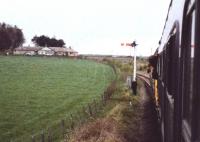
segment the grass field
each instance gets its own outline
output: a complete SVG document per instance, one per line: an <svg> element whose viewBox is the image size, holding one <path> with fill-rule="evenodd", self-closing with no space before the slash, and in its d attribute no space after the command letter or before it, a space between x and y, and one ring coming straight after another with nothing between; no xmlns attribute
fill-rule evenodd
<svg viewBox="0 0 200 142"><path fill-rule="evenodd" d="M12 57L0 56L0 141L6 142L12 140L20 139L22 138L38 132L44 128L52 125L58 121L79 109L82 104L86 104L96 97L102 94L104 90L113 79L115 76L112 68L106 65L100 64L90 61L69 59L57 58L33 57Z"/></svg>

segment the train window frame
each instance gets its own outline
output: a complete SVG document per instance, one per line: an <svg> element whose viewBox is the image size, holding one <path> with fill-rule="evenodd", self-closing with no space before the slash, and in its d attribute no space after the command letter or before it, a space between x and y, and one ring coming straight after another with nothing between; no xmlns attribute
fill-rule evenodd
<svg viewBox="0 0 200 142"><path fill-rule="evenodd" d="M165 50L166 44L163 50L163 71L162 69L163 75L163 82L165 86L166 84L166 73L167 75L166 70L166 48Z"/></svg>
<svg viewBox="0 0 200 142"><path fill-rule="evenodd" d="M186 138L187 140L192 138L192 121L193 113L192 115L193 107L193 102L192 104L193 95L194 91L193 93L194 73L194 51L193 44L195 40L195 18L196 10L194 6L194 1L192 0L193 1L189 1L186 6L186 12L184 16L183 25L183 33L181 55L183 65L182 68L183 71L182 76L182 82L181 87L182 91L182 124L183 130L182 132L185 140Z"/></svg>
<svg viewBox="0 0 200 142"><path fill-rule="evenodd" d="M200 68L200 45L200 39L199 41L200 33L200 1L196 1L196 21L195 40L195 45L198 45L195 48L194 56L195 60L194 67L195 65L195 74L194 89L195 93L194 94L195 99L194 100L194 107L193 114L198 114L193 116L194 118L193 123L193 127L197 129L194 129L194 138L196 142L200 142L200 91L199 87L200 75L199 76Z"/></svg>
<svg viewBox="0 0 200 142"><path fill-rule="evenodd" d="M157 70L159 78L160 80L161 74L161 57L159 53L158 58Z"/></svg>
<svg viewBox="0 0 200 142"><path fill-rule="evenodd" d="M160 56L161 65L160 68L160 79L163 83L163 53L161 51Z"/></svg>
<svg viewBox="0 0 200 142"><path fill-rule="evenodd" d="M179 32L179 27L177 22L175 22L175 23L170 33L171 33L168 39L166 46L166 61L167 65L166 74L167 75L166 78L167 91L170 96L172 96L173 99L176 92L176 88L178 84L176 79L175 81L175 79L177 76L177 61L176 56L178 56L177 51L179 49L179 45L176 44L179 43L179 40L177 36L177 35ZM178 40L178 42L176 41Z"/></svg>
<svg viewBox="0 0 200 142"><path fill-rule="evenodd" d="M159 72L160 66L160 59L158 57L157 64L157 71L159 77L160 75L160 70Z"/></svg>
<svg viewBox="0 0 200 142"><path fill-rule="evenodd" d="M163 54L161 52L160 56L161 62L161 66L160 71L161 73L160 72L161 76L160 74L162 82L163 80Z"/></svg>
<svg viewBox="0 0 200 142"><path fill-rule="evenodd" d="M164 62L164 59L165 59L165 54L164 54L164 51L162 52L162 69L161 72L162 72L162 82L163 84L165 83L165 73L164 70L165 70L165 62ZM163 86L164 86L164 85Z"/></svg>
<svg viewBox="0 0 200 142"><path fill-rule="evenodd" d="M163 67L162 61L162 57L159 53L160 66L159 73L160 71L159 75L160 73L160 78L161 80L162 72L162 65Z"/></svg>

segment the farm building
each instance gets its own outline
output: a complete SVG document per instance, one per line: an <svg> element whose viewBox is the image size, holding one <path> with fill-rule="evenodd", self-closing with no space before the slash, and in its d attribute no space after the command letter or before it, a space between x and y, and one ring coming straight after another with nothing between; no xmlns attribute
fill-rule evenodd
<svg viewBox="0 0 200 142"><path fill-rule="evenodd" d="M48 47L45 47L43 48L38 51L38 55L42 55L51 56L55 54L55 53L52 49Z"/></svg>
<svg viewBox="0 0 200 142"><path fill-rule="evenodd" d="M71 48L67 48L67 56L74 57L78 56L78 52L74 50Z"/></svg>
<svg viewBox="0 0 200 142"><path fill-rule="evenodd" d="M67 56L74 57L78 56L78 52L74 50L71 48L55 47L18 47L20 48L16 48L13 52L14 55L38 55L53 56L53 55L58 56Z"/></svg>
<svg viewBox="0 0 200 142"><path fill-rule="evenodd" d="M67 48L53 47L49 47L50 49L54 51L55 55L62 56L72 56L70 57L75 56L73 57L78 56L78 52L74 50L71 48Z"/></svg>
<svg viewBox="0 0 200 142"><path fill-rule="evenodd" d="M38 54L38 50L43 49L40 47L20 47L15 49L14 48L13 54L16 55L37 55Z"/></svg>

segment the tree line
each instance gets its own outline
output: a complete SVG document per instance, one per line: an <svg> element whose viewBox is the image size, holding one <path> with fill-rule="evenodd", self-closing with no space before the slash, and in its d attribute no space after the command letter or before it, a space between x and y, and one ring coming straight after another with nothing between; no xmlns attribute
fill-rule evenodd
<svg viewBox="0 0 200 142"><path fill-rule="evenodd" d="M24 35L22 29L18 28L15 24L15 26L12 26L8 24L4 23L0 23L0 52L11 51L11 52L16 48L20 46L22 46L25 41ZM51 38L47 36L43 35L39 36L35 36L32 38L32 42L37 46L45 47L43 46L50 47L64 47L65 43L63 40L64 39L56 39L55 37Z"/></svg>
<svg viewBox="0 0 200 142"><path fill-rule="evenodd" d="M32 39L32 41L35 45L45 47L43 46L50 47L64 47L65 43L62 39L57 39L53 37L54 38L47 37L49 36L42 35L40 36L34 36Z"/></svg>
<svg viewBox="0 0 200 142"><path fill-rule="evenodd" d="M12 26L8 24L4 23L0 23L0 49L1 53L3 50L3 52L7 50L11 50L11 51L17 47L21 46L24 42L25 41L24 36L22 30L23 29L20 29L16 26Z"/></svg>

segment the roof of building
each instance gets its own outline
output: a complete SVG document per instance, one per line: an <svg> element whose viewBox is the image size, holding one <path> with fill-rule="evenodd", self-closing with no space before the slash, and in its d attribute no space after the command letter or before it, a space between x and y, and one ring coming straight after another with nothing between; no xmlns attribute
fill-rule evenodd
<svg viewBox="0 0 200 142"><path fill-rule="evenodd" d="M67 52L66 48L60 47L49 47L50 49L56 52Z"/></svg>
<svg viewBox="0 0 200 142"><path fill-rule="evenodd" d="M67 48L67 51L70 52L78 53L78 52L71 48Z"/></svg>
<svg viewBox="0 0 200 142"><path fill-rule="evenodd" d="M29 47L21 47L15 48L15 51L37 51L43 48L41 47L31 47L27 46Z"/></svg>
<svg viewBox="0 0 200 142"><path fill-rule="evenodd" d="M28 46L26 47L24 46L22 47L15 48L15 51L37 51L42 49L46 49L47 48L52 50L56 52L68 52L79 53L71 48L59 47L32 47Z"/></svg>
<svg viewBox="0 0 200 142"><path fill-rule="evenodd" d="M52 51L52 49L48 47L42 47L40 50Z"/></svg>
<svg viewBox="0 0 200 142"><path fill-rule="evenodd" d="M48 47L51 49L55 51L56 52L72 52L76 53L78 52L72 49L72 48L58 47Z"/></svg>

